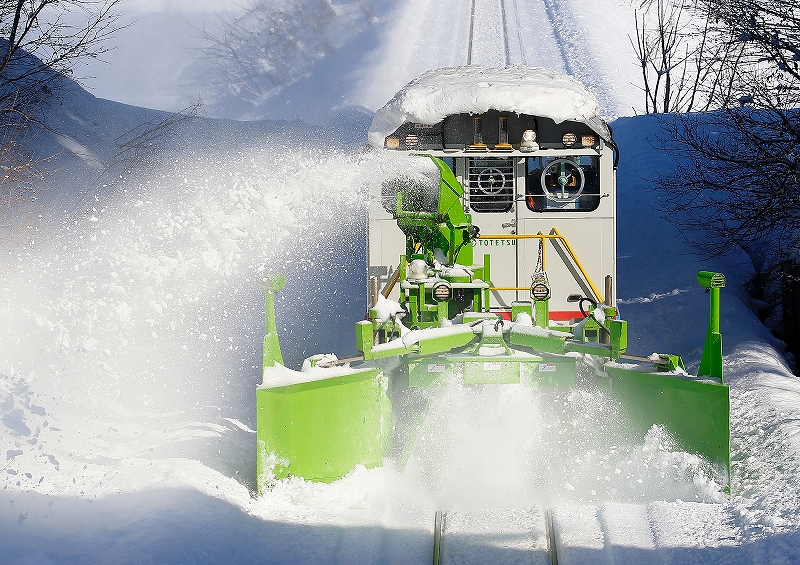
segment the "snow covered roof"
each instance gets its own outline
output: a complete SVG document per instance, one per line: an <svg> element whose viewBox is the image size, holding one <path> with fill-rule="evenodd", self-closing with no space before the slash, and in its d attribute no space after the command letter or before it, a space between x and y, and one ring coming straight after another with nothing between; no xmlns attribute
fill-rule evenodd
<svg viewBox="0 0 800 565"><path fill-rule="evenodd" d="M610 140L611 134L606 123L599 117L600 106L593 94L574 78L539 67L517 66L494 68L473 65L432 70L416 78L402 89L375 114L368 135L370 145L383 148L385 138L393 133L403 124L409 122L431 125L438 123L450 115L465 113L482 114L491 109L551 118L557 123L569 120L587 124L603 138Z"/></svg>

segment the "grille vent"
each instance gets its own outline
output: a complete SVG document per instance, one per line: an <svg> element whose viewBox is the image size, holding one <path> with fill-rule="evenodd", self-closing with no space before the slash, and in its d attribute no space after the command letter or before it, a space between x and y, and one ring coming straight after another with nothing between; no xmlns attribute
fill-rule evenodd
<svg viewBox="0 0 800 565"><path fill-rule="evenodd" d="M477 212L506 212L512 209L514 200L514 168L512 159L496 158L472 158L469 162L468 178L469 188L470 208Z"/></svg>

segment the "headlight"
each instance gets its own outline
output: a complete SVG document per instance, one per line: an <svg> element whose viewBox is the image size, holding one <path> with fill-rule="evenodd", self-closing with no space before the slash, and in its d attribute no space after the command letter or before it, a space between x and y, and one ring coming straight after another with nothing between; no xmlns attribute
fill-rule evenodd
<svg viewBox="0 0 800 565"><path fill-rule="evenodd" d="M571 132L566 132L562 138L562 142L565 147L572 147L577 141L577 135Z"/></svg>
<svg viewBox="0 0 800 565"><path fill-rule="evenodd" d="M449 284L445 282L441 282L434 285L432 294L434 299L438 302L444 302L450 300L452 294L452 290Z"/></svg>

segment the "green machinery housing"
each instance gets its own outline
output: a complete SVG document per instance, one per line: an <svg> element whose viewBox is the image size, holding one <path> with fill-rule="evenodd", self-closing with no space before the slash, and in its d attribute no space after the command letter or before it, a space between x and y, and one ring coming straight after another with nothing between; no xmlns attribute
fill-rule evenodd
<svg viewBox="0 0 800 565"><path fill-rule="evenodd" d="M466 66L431 70L410 82L376 113L367 136L370 146L384 153L381 168L386 176L370 184L367 202L367 295L364 319L355 323L356 358L338 360L334 355L313 355L297 371L283 366L274 315L274 299L285 281L280 274L264 279L266 315L263 380L256 392L258 489L281 477L294 476L313 481L336 481L358 465L374 468L390 457L400 469L413 449L423 415L437 409L436 394L454 383L466 387L528 387L543 398L562 398L582 388L620 409L626 440L641 443L654 425L668 431L678 449L701 455L723 472L729 471L729 391L723 379L719 302L725 276L703 270L696 279L710 294L708 331L697 375L688 374L680 356L666 354L639 357L628 352L628 324L619 314L615 295L618 149L593 95L574 78L539 68ZM604 293L592 282L604 280Z"/></svg>
<svg viewBox="0 0 800 565"><path fill-rule="evenodd" d="M438 182L425 206L415 205L420 187L396 182L393 195L395 221L405 236L405 250L390 285L399 290L399 301L388 300L389 289L372 289L367 319L357 322L354 330L359 357L343 360L327 355L312 356L299 372L283 366L274 314L274 299L286 280L279 275L264 278L266 320L263 361L263 382L257 389L257 472L260 492L273 481L291 475L314 481L336 481L358 465L381 466L385 457L403 458L415 440L413 415L408 406L416 388L446 386L445 375L457 374L469 386L500 386L511 384L534 387L591 386L624 406L630 433L642 438L654 424L667 429L680 449L699 454L726 472L729 468L729 393L723 378L719 301L725 278L721 273L699 272L696 280L711 294L708 330L698 375L688 375L680 356L655 354L646 358L627 355L628 324L617 315L615 308L588 297L574 296L585 316L568 324L554 324L548 316L552 291L545 272L533 272L529 300L514 301L505 317L491 306L492 265L489 254L473 257L479 232L462 206L463 188L446 162L433 156L419 156L432 161L438 171Z"/></svg>

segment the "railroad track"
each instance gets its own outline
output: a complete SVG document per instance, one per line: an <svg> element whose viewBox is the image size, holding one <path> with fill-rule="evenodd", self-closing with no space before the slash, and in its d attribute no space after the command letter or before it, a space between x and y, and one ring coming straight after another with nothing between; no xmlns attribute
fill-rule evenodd
<svg viewBox="0 0 800 565"><path fill-rule="evenodd" d="M502 52L498 53L501 60L495 61L494 65L511 65L511 54L508 29L508 15L506 7L506 0L471 0L468 46L467 51L467 65L476 64L476 48L480 42L476 35L476 25L495 27L499 18L500 27L500 33L486 34L484 29L484 37L479 40L483 42L487 41L486 35L490 35L493 41L499 41L502 46ZM488 14L499 14L499 17L486 17ZM516 18L516 0L514 0L514 13Z"/></svg>
<svg viewBox="0 0 800 565"><path fill-rule="evenodd" d="M556 538L551 511L538 506L527 509L489 509L473 511L458 511L436 512L433 544L433 565L482 565L487 564L502 565L507 563L533 565L558 565Z"/></svg>
<svg viewBox="0 0 800 565"><path fill-rule="evenodd" d="M436 513L433 544L433 565L608 565L631 563L638 565L660 565L696 562L699 548L708 551L713 562L739 562L734 557L738 545L733 510L723 504L654 501L635 503L612 502L588 503L561 503L548 507L538 505L523 509L450 510Z"/></svg>

